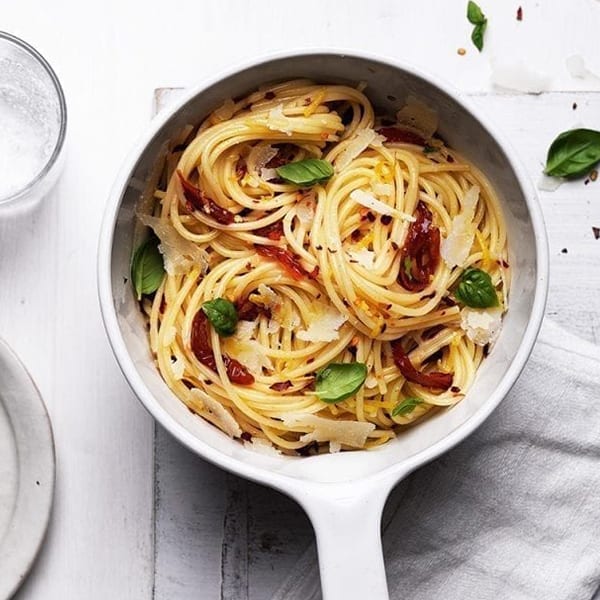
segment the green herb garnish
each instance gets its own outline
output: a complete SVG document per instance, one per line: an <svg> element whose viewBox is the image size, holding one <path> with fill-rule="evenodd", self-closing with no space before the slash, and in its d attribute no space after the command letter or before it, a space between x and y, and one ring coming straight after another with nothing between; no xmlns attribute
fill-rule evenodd
<svg viewBox="0 0 600 600"><path fill-rule="evenodd" d="M464 304L470 307L477 308L487 308L499 305L499 303L496 290L493 285L490 275L481 269L474 268L470 268L463 273L455 293L457 299Z"/></svg>
<svg viewBox="0 0 600 600"><path fill-rule="evenodd" d="M138 300L141 300L142 295L153 294L159 287L165 274L163 258L158 248L160 242L156 236L153 235L138 247L133 256L131 264L131 278Z"/></svg>
<svg viewBox="0 0 600 600"><path fill-rule="evenodd" d="M233 303L223 298L217 298L202 304L202 309L211 324L220 336L225 337L231 336L235 332L238 320L238 316L237 311Z"/></svg>
<svg viewBox="0 0 600 600"><path fill-rule="evenodd" d="M289 163L280 167L276 168L277 175L287 182L304 187L308 187L328 180L334 173L332 165L327 161L320 159L311 158L303 160Z"/></svg>
<svg viewBox="0 0 600 600"><path fill-rule="evenodd" d="M399 416L404 416L411 413L416 407L424 402L423 400L417 397L408 397L397 404L393 409L390 415L394 417Z"/></svg>
<svg viewBox="0 0 600 600"><path fill-rule="evenodd" d="M316 379L315 394L323 401L327 403L335 403L346 399L352 396L358 391L365 381L367 373L367 368L365 364L357 362L352 363L331 363L323 369L317 372Z"/></svg>
<svg viewBox="0 0 600 600"><path fill-rule="evenodd" d="M547 175L563 177L576 177L586 174L594 165L600 161L600 131L585 129L576 129L562 132L552 143L548 152L545 171Z"/></svg>
<svg viewBox="0 0 600 600"><path fill-rule="evenodd" d="M473 43L481 53L483 46L483 41L484 35L487 25L487 19L477 4L471 0L468 2L467 13L467 17L470 23L474 25L474 28L471 35L471 39Z"/></svg>

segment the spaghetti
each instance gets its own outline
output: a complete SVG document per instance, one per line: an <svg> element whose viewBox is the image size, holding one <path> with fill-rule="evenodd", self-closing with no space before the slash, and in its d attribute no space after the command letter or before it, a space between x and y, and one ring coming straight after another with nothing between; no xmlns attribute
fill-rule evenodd
<svg viewBox="0 0 600 600"><path fill-rule="evenodd" d="M192 411L255 448L302 454L379 446L435 409L451 406L462 399L499 328L501 314L506 308L509 283L505 226L496 194L487 179L474 165L433 135L435 127L423 127L403 108L394 122L378 117L361 89L294 80L259 90L237 101L227 101L195 130L190 127L166 150L140 207L140 219L157 233L167 272L155 294L141 301L149 322L151 348L165 383ZM333 174L309 185L282 177L286 167L325 165ZM361 365L363 380L342 399L335 399L335 388L346 385L340 365ZM233 328L222 336L206 306L217 299L233 314ZM487 282L493 300L481 305L480 282ZM334 397L318 392L323 381L342 373L342 379L329 379Z"/></svg>

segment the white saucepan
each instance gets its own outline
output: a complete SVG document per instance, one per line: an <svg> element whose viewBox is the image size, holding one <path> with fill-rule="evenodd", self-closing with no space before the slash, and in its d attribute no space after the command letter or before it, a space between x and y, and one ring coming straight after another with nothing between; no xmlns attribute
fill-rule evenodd
<svg viewBox="0 0 600 600"><path fill-rule="evenodd" d="M231 70L192 89L174 106L154 120L121 169L109 198L99 245L99 292L104 321L112 347L127 381L153 417L183 444L207 460L238 475L273 487L296 499L308 513L316 533L323 595L326 600L379 599L388 598L380 534L381 513L389 491L407 474L451 448L475 430L497 406L517 379L532 349L542 319L547 291L548 263L546 235L540 210L532 185L509 144L457 91L408 65L356 52L311 51L280 54ZM139 182L146 179L162 144L188 123L197 123L225 99L240 96L267 82L303 77L323 82L367 83L366 92L375 106L393 115L411 94L437 110L440 121L439 132L448 144L473 160L486 174L499 193L507 224L512 279L509 309L499 338L464 400L449 410L437 413L380 449L306 457L266 456L250 451L186 409L165 385L154 366L147 339L147 332L128 280L133 239L135 204L139 197Z"/></svg>

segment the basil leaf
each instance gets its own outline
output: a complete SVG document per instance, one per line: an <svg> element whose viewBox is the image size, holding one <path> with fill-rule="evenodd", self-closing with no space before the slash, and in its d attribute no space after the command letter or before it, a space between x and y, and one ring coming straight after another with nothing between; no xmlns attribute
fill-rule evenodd
<svg viewBox="0 0 600 600"><path fill-rule="evenodd" d="M561 133L552 143L549 149L545 171L547 175L563 177L576 177L586 174L600 159L600 131L585 129L575 129Z"/></svg>
<svg viewBox="0 0 600 600"><path fill-rule="evenodd" d="M411 413L416 407L424 402L423 400L417 397L409 397L399 402L394 408L391 413L391 416L404 416Z"/></svg>
<svg viewBox="0 0 600 600"><path fill-rule="evenodd" d="M484 23L476 25L473 30L471 37L473 43L477 49L481 52L483 47L483 39L484 33L488 22L484 22Z"/></svg>
<svg viewBox="0 0 600 600"><path fill-rule="evenodd" d="M471 39L473 43L480 52L482 51L484 34L487 26L487 19L477 4L469 0L467 8L467 20L475 26L471 35Z"/></svg>
<svg viewBox="0 0 600 600"><path fill-rule="evenodd" d="M311 186L328 180L334 173L332 165L325 160L312 158L289 163L280 167L276 168L277 175L287 182L305 187Z"/></svg>
<svg viewBox="0 0 600 600"><path fill-rule="evenodd" d="M493 285L490 275L481 269L471 268L465 271L462 275L455 294L457 299L469 307L478 308L486 308L496 306L499 304L497 293Z"/></svg>
<svg viewBox="0 0 600 600"><path fill-rule="evenodd" d="M238 313L233 303L223 298L217 298L202 304L202 309L211 324L220 336L225 337L231 336L235 332L238 321Z"/></svg>
<svg viewBox="0 0 600 600"><path fill-rule="evenodd" d="M352 396L358 391L365 381L367 373L367 366L362 363L356 362L354 363L332 363L317 373L316 379L315 394L323 401L329 403L335 403L346 399Z"/></svg>
<svg viewBox="0 0 600 600"><path fill-rule="evenodd" d="M142 295L154 293L159 287L165 274L163 259L162 255L158 249L159 241L156 236L152 236L138 247L133 256L131 264L131 275L132 281L138 300L141 300Z"/></svg>
<svg viewBox="0 0 600 600"><path fill-rule="evenodd" d="M486 17L485 17L480 8L475 2L469 0L467 8L467 19L471 24L476 25L482 24L486 21Z"/></svg>

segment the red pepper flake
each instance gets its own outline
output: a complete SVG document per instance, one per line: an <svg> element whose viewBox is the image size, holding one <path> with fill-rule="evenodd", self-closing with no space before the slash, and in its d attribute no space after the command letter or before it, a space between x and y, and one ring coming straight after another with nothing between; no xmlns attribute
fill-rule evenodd
<svg viewBox="0 0 600 600"><path fill-rule="evenodd" d="M563 248L561 251L562 254L566 254L568 253L568 249L567 248Z"/></svg>
<svg viewBox="0 0 600 600"><path fill-rule="evenodd" d="M370 222L375 222L376 218L376 216L370 211L366 213L366 219Z"/></svg>
<svg viewBox="0 0 600 600"><path fill-rule="evenodd" d="M313 357L309 357L306 362L308 363L306 364L310 364L314 362L315 358Z"/></svg>
<svg viewBox="0 0 600 600"><path fill-rule="evenodd" d="M576 110L578 105L577 104L576 102L573 102L572 106L572 110Z"/></svg>
<svg viewBox="0 0 600 600"><path fill-rule="evenodd" d="M387 226L388 225L392 222L392 216L390 215L382 215L380 218L380 220L382 224Z"/></svg>
<svg viewBox="0 0 600 600"><path fill-rule="evenodd" d="M400 268L397 281L406 289L415 292L421 291L429 285L430 279L439 264L440 256L440 233L438 228L433 226L433 217L431 212L422 201L418 203L416 211L416 221L410 224L405 243L400 254Z"/></svg>
<svg viewBox="0 0 600 600"><path fill-rule="evenodd" d="M517 10L516 17L516 18L518 21L522 21L523 17L523 11L521 6L519 6Z"/></svg>
<svg viewBox="0 0 600 600"><path fill-rule="evenodd" d="M275 383L268 387L273 390L276 391L284 391L288 389L292 386L292 382L289 380L281 382L279 382Z"/></svg>
<svg viewBox="0 0 600 600"><path fill-rule="evenodd" d="M164 314L165 309L166 309L167 304L164 294L161 299L160 305L159 308L159 312L161 315Z"/></svg>
<svg viewBox="0 0 600 600"><path fill-rule="evenodd" d="M417 370L413 365L409 358L404 351L399 340L396 340L391 343L394 362L406 380L426 387L447 390L452 385L453 375L452 373L433 372L429 373L424 373Z"/></svg>
<svg viewBox="0 0 600 600"><path fill-rule="evenodd" d="M217 371L216 360L212 349L209 343L208 319L202 309L199 309L192 322L190 345L193 353L200 362L215 372ZM233 383L244 385L250 385L254 383L254 378L242 364L226 355L221 355L226 368L228 376Z"/></svg>
<svg viewBox="0 0 600 600"><path fill-rule="evenodd" d="M351 235L351 239L354 241L358 241L362 236L362 234L360 230L358 229L356 229L352 231Z"/></svg>
<svg viewBox="0 0 600 600"><path fill-rule="evenodd" d="M455 393L459 393L461 391L459 386L452 386L450 389L451 392Z"/></svg>
<svg viewBox="0 0 600 600"><path fill-rule="evenodd" d="M588 185L590 181L589 177L588 179L587 177L584 182L584 185Z"/></svg>
<svg viewBox="0 0 600 600"><path fill-rule="evenodd" d="M299 261L299 258L288 250L277 246L269 246L255 245L254 247L259 255L275 260L280 263L287 272L296 280L300 280L306 277L315 279L318 274L318 266L311 272L306 271Z"/></svg>
<svg viewBox="0 0 600 600"><path fill-rule="evenodd" d="M180 170L176 170L183 188L184 197L188 203L188 208L191 207L202 212L211 217L220 224L228 225L234 222L234 214L220 206L213 200L207 196L204 192L187 181Z"/></svg>
<svg viewBox="0 0 600 600"><path fill-rule="evenodd" d="M600 228L598 227L592 226L592 229L595 240L596 240L600 239Z"/></svg>
<svg viewBox="0 0 600 600"><path fill-rule="evenodd" d="M505 268L509 268L509 263L503 259L502 258L501 263L502 267Z"/></svg>
<svg viewBox="0 0 600 600"><path fill-rule="evenodd" d="M275 94L273 91L269 91L265 93L265 99L267 100L271 100L275 98Z"/></svg>
<svg viewBox="0 0 600 600"><path fill-rule="evenodd" d="M271 240L275 241L279 241L284 233L283 228L283 220L278 220L273 223L253 231L254 235L257 235L262 237L266 237Z"/></svg>
<svg viewBox="0 0 600 600"><path fill-rule="evenodd" d="M423 137L413 131L396 127L383 127L377 130L377 133L385 137L387 142L392 143L408 143L422 146L425 145L426 141Z"/></svg>
<svg viewBox="0 0 600 600"><path fill-rule="evenodd" d="M243 431L240 436L243 441L245 441L250 442L252 438L251 434L249 432Z"/></svg>

